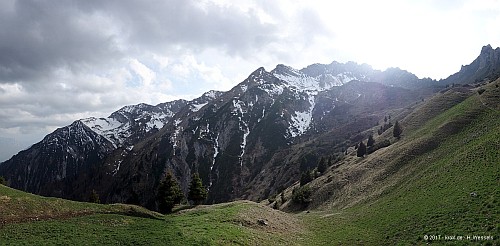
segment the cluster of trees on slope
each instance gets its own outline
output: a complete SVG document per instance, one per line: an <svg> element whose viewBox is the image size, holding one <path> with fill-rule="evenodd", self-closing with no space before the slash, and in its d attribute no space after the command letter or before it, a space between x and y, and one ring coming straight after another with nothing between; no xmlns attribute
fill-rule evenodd
<svg viewBox="0 0 500 246"><path fill-rule="evenodd" d="M377 145L375 145L375 141L373 137L374 136L370 134L366 144L366 146L362 140L356 147L357 153L357 157L363 157L367 154L373 153L375 151L381 148L386 147L390 145L390 141L389 140L385 140L380 143ZM400 139L402 132L402 128L399 122L397 121L396 121L393 128L393 137ZM381 134L380 132L385 126L390 125L392 126L391 122L384 124L384 127L381 126L380 130L379 128L379 135Z"/></svg>
<svg viewBox="0 0 500 246"><path fill-rule="evenodd" d="M333 157L325 158L326 157L321 157L318 163L316 168L312 169L307 169L306 171L302 172L300 178L299 187L294 189L292 192L292 196L291 198L294 203L299 204L304 206L308 204L312 201L310 198L312 191L306 184L310 182L321 175L325 173L328 167L332 166L334 162ZM283 191L281 194L281 200L283 204L286 200ZM275 207L278 207L277 202Z"/></svg>
<svg viewBox="0 0 500 246"><path fill-rule="evenodd" d="M159 211L162 213L171 213L173 208L176 204L180 204L184 199L184 195L178 183L175 178L171 172L167 172L164 180L160 184L158 190L158 194L157 198L159 206ZM192 201L193 205L200 205L206 200L208 193L206 189L203 185L202 181L198 173L193 173L191 179L188 195L188 200Z"/></svg>
<svg viewBox="0 0 500 246"><path fill-rule="evenodd" d="M308 169L301 173L299 187L294 189L292 193L292 201L296 203L304 206L310 203L311 201L310 197L312 193L311 187L305 185L310 182L325 172L328 167L332 165L331 158L327 162L325 158L321 158L316 168L312 170ZM363 157L367 154L373 153L375 151L381 148L389 146L391 144L389 140L384 140L376 144L375 140L373 135L369 135L368 139L366 144L362 141L355 146L356 152L357 157ZM384 126L380 127L384 130L379 130L379 135L385 131L386 126L393 127L393 137L399 139L401 136L403 130L398 120L393 126L390 122L390 118L384 117Z"/></svg>
<svg viewBox="0 0 500 246"><path fill-rule="evenodd" d="M320 175L326 172L326 170L328 167L333 165L333 158L331 157L328 158L322 157L319 161L315 169L308 169L305 171L301 173L300 182L300 186L304 186L306 184L310 182Z"/></svg>

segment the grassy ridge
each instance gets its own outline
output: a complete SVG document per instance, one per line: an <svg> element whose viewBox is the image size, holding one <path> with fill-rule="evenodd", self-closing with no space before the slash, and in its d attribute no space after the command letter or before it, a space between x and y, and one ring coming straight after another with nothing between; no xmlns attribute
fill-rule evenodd
<svg viewBox="0 0 500 246"><path fill-rule="evenodd" d="M36 245L45 244L76 245L80 244L93 245L223 245L231 244L248 245L260 244L265 245L271 245L277 243L288 245L296 244L302 231L299 221L292 216L252 202L242 201L183 210L177 213L165 216L136 206L119 204L115 205L105 205L77 202L54 198L47 198L25 193L0 185L0 245ZM258 219L264 219L268 225L258 224Z"/></svg>
<svg viewBox="0 0 500 246"><path fill-rule="evenodd" d="M48 198L19 191L6 186L0 185L0 225L8 224L12 223L53 219L61 219L99 213L130 215L139 217L156 218L163 215L148 210L138 206L121 204L107 205L79 202L56 198Z"/></svg>
<svg viewBox="0 0 500 246"><path fill-rule="evenodd" d="M8 225L0 231L1 241L10 244L20 243L29 245L50 244L75 245L83 243L93 245L143 245L148 244L159 245L163 244L168 245L201 245L238 242L243 243L250 238L244 230L224 221L221 221L221 217L230 218L242 207L233 206L211 211L209 220L208 213L200 212L187 213L182 216L169 216L159 219L152 219L112 214L96 214L61 220L45 221Z"/></svg>

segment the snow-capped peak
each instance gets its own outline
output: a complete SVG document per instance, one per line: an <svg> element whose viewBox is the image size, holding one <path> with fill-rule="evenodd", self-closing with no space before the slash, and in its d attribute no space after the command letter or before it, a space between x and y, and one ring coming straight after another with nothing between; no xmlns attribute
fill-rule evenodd
<svg viewBox="0 0 500 246"><path fill-rule="evenodd" d="M288 83L288 85L293 86L300 90L312 90L319 91L324 89L320 87L319 82L315 78L308 76L304 74L298 70L294 69L294 68L283 65L278 65L271 73L276 77Z"/></svg>
<svg viewBox="0 0 500 246"><path fill-rule="evenodd" d="M203 97L207 97L205 98L210 99L212 100L217 98L224 92L219 91L211 90L207 92L206 92L201 96Z"/></svg>
<svg viewBox="0 0 500 246"><path fill-rule="evenodd" d="M315 76L311 76L305 73L300 70L295 69L291 67L280 64L271 72L274 76L286 82L290 86L294 87L301 91L322 91L327 90L335 86L340 86L351 81L355 80L359 80L359 78L356 78L351 72L345 71L334 74L332 73L322 74Z"/></svg>
<svg viewBox="0 0 500 246"><path fill-rule="evenodd" d="M115 112L105 118L98 118L92 117L80 120L96 133L102 136L111 142L116 147L133 144L134 140L130 140L131 136L141 136L150 132L154 129L160 130L171 118L175 113L172 109L173 106L179 107L187 103L184 101L175 101L167 103L161 104L154 106L142 103L140 104L126 106Z"/></svg>

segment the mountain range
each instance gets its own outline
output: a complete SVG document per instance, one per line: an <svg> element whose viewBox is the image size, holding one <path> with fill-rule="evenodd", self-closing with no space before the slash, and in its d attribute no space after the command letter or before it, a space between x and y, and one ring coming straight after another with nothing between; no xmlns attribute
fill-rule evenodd
<svg viewBox="0 0 500 246"><path fill-rule="evenodd" d="M262 200L285 189L299 180L301 172L314 168L321 157L328 157L333 162L360 141L367 138L366 131L382 123L387 118L399 119L409 114L408 108L425 100L432 94L450 86L499 78L500 72L500 48L493 49L490 45L483 47L479 56L469 65L462 67L460 71L443 80L420 79L410 72L394 67L381 72L365 64L349 63L314 64L299 70L281 64L271 71L259 68L228 92L210 91L191 101L179 100L155 105L139 104L124 107L105 118L88 118L78 120L49 134L41 141L0 164L0 173L11 187L37 194L85 201L94 189L105 203L134 203L156 210L156 189L167 171L172 171L181 185L182 190L187 194L191 173L198 172L209 192L207 203L217 203L239 199Z"/></svg>

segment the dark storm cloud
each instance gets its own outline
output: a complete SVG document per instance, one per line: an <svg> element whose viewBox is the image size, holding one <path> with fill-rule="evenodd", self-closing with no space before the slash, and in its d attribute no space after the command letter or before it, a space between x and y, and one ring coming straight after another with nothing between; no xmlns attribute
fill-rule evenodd
<svg viewBox="0 0 500 246"><path fill-rule="evenodd" d="M134 52L139 53L146 51L175 52L175 49L190 49L196 51L211 47L215 47L231 55L245 56L250 52L269 43L279 41L277 26L261 22L256 10L242 10L233 6L221 6L210 3L201 4L195 1L176 0L124 1L36 1L24 0L15 2L11 7L0 10L0 81L6 83L35 81L40 77L50 77L53 70L61 67L74 70L110 63L119 58Z"/></svg>
<svg viewBox="0 0 500 246"><path fill-rule="evenodd" d="M82 12L70 1L15 1L11 9L2 8L0 16L0 82L25 82L49 76L53 69L60 67L65 67L71 69L77 69L88 64L98 64L103 62L102 57L112 58L120 54L116 49L112 38L87 26L85 18L88 13Z"/></svg>
<svg viewBox="0 0 500 246"><path fill-rule="evenodd" d="M239 54L263 44L277 40L276 34L277 26L262 23L255 10L244 11L234 6L221 6L211 3L201 3L201 1L172 0L164 1L160 0L138 1L97 1L81 1L81 8L92 11L102 11L109 15L127 31L128 42L140 46L152 48L161 48L179 45L195 49L202 49L208 47L221 47L227 52L233 54Z"/></svg>

